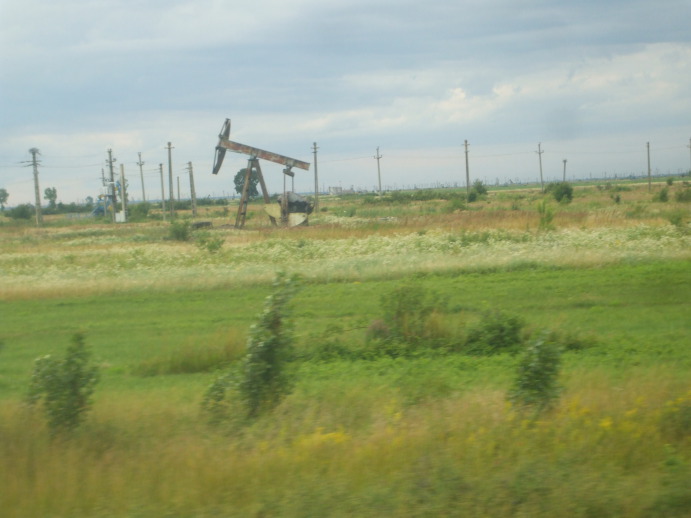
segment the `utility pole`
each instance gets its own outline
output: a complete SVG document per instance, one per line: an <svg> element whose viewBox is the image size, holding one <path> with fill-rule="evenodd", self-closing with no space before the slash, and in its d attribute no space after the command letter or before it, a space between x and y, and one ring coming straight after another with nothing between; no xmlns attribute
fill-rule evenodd
<svg viewBox="0 0 691 518"><path fill-rule="evenodd" d="M469 200L470 192L470 184L469 167L468 152L469 154L468 147L468 141L466 140L464 141L465 153L465 157L466 179L466 188L468 200Z"/></svg>
<svg viewBox="0 0 691 518"><path fill-rule="evenodd" d="M41 209L40 190L38 178L38 164L37 155L40 154L39 149L35 148L31 148L29 151L32 155L32 162L34 179L35 195L35 211L36 225L39 226L41 225L43 221Z"/></svg>
<svg viewBox="0 0 691 518"><path fill-rule="evenodd" d="M163 164L161 163L160 162L159 166L161 186L161 196L162 218L164 222L166 219L165 195L164 185L164 181Z"/></svg>
<svg viewBox="0 0 691 518"><path fill-rule="evenodd" d="M176 176L177 188L177 202L179 203L181 199L180 194L180 180L179 176Z"/></svg>
<svg viewBox="0 0 691 518"><path fill-rule="evenodd" d="M315 195L314 212L317 213L319 209L319 193L318 174L317 157L317 153L318 147L316 142L313 143L314 165L315 189Z"/></svg>
<svg viewBox="0 0 691 518"><path fill-rule="evenodd" d="M142 192L142 202L146 202L145 190L143 173L142 166L146 163L142 161L141 156L141 152L138 152L139 161L137 163L140 169L140 173Z"/></svg>
<svg viewBox="0 0 691 518"><path fill-rule="evenodd" d="M649 193L651 190L651 173L650 152L650 143L648 142L646 143L647 151L647 162L648 182L648 187Z"/></svg>
<svg viewBox="0 0 691 518"><path fill-rule="evenodd" d="M191 203L192 213L192 217L196 217L197 215L196 196L194 180L194 176L192 163L191 160L188 164L188 169L190 181Z"/></svg>
<svg viewBox="0 0 691 518"><path fill-rule="evenodd" d="M125 172L124 168L124 164L120 163L120 173L121 195L122 216L120 222L127 222L126 208L127 210L126 203L127 198L126 193Z"/></svg>
<svg viewBox="0 0 691 518"><path fill-rule="evenodd" d="M687 146L690 150L690 158L691 156L691 137L689 140L689 145ZM691 167L689 170L689 174L691 175Z"/></svg>
<svg viewBox="0 0 691 518"><path fill-rule="evenodd" d="M381 178L380 167L380 159L383 158L380 154L379 151L379 147L377 147L377 149L375 157L374 157L377 161L378 176L379 196L382 196Z"/></svg>
<svg viewBox="0 0 691 518"><path fill-rule="evenodd" d="M563 181L566 182L566 169L567 159L563 159Z"/></svg>
<svg viewBox="0 0 691 518"><path fill-rule="evenodd" d="M171 152L173 148L172 147L171 142L167 142L168 160L169 185L170 209L170 217L172 222L175 216L174 205L175 207L174 196L173 180L172 167L172 156Z"/></svg>
<svg viewBox="0 0 691 518"><path fill-rule="evenodd" d="M539 143L538 146L538 151L536 152L539 156L539 163L540 175L541 191L544 192L543 172L541 156L543 152L544 154L544 150L541 150L541 143Z"/></svg>
<svg viewBox="0 0 691 518"><path fill-rule="evenodd" d="M112 221L115 222L115 214L117 210L116 205L117 198L114 175L113 164L116 160L112 158L112 149L108 149L109 182L110 186L110 191L112 215Z"/></svg>

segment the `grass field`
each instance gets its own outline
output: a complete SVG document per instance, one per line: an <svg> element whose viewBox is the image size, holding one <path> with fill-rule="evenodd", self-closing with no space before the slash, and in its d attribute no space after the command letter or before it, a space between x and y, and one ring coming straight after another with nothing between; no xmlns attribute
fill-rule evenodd
<svg viewBox="0 0 691 518"><path fill-rule="evenodd" d="M535 190L492 191L480 201L460 207L453 199L402 200L362 198L321 199L326 209L312 218L309 228L269 229L256 205L244 231L231 229L215 208L205 215L215 227L184 242L170 239L170 225L159 221L121 225L53 221L39 229L0 219L0 466L0 499L3 517L18 517L453 516L683 517L691 514L691 241L689 204L674 197L689 187L677 181L669 187L669 202L656 202L646 186L625 183L578 188L570 205L548 202L553 218L546 223L535 207L545 197ZM279 271L302 274L302 288L292 301L294 352L289 365L295 387L275 409L250 422L236 416L213 426L200 408L204 394L219 372L243 357L247 336ZM491 355L470 354L464 343L489 310L521 318L526 339L547 328L562 336L561 394L553 410L535 415L510 404L506 397L515 377L518 355L508 352ZM75 332L83 332L101 375L86 422L70 437L52 438L42 413L24 404L35 357L63 354ZM382 343L366 338L374 322L383 317L382 296L404 287L418 288L443 303L425 324L430 339L411 348L381 349ZM220 251L205 249L202 237L223 240Z"/></svg>

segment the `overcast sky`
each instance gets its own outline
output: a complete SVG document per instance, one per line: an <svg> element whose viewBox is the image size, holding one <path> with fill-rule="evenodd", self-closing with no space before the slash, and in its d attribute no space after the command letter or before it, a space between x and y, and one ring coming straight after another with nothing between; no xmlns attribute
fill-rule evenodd
<svg viewBox="0 0 691 518"><path fill-rule="evenodd" d="M313 163L312 144L317 141L319 185L377 189L377 146L380 151L383 188L465 183L464 140L468 140L471 181L478 178L488 183L539 179L538 142L541 146L545 180L561 179L565 158L567 179L646 173L646 142L650 142L652 172L677 173L691 168L691 0L321 0L63 0L53 3L36 0L0 0L0 185L10 193L9 205L34 201L30 148L41 149L40 187L56 187L60 202L79 201L102 192L101 175L109 149L126 170L132 199L142 199L137 152L142 156L147 199L161 197L158 163L168 172L166 142L172 142L173 175L180 178L182 197L190 196L187 163L192 161L198 196L231 194L234 174L246 165L247 157L229 152L219 175L211 175L214 150L224 118L232 119L232 140ZM283 190L282 166L261 162L270 191ZM314 190L313 165L309 172L296 169L295 190Z"/></svg>

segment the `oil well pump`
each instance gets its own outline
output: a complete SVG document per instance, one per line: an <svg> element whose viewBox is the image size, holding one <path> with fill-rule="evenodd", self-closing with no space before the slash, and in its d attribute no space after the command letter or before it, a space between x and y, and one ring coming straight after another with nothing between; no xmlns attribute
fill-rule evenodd
<svg viewBox="0 0 691 518"><path fill-rule="evenodd" d="M277 221L286 226L294 226L306 223L308 215L312 212L313 205L303 197L291 192L286 192L285 183L286 177L294 177L293 167L309 171L310 164L299 160L229 140L231 125L230 119L226 119L219 134L219 141L216 147L213 171L214 175L218 174L222 164L227 150L249 155L240 202L236 218L235 227L240 228L244 227L249 199L249 188L252 171L256 171L268 215L273 225L277 226ZM284 191L277 204L272 205L266 186L259 162L259 158L283 165L284 185Z"/></svg>

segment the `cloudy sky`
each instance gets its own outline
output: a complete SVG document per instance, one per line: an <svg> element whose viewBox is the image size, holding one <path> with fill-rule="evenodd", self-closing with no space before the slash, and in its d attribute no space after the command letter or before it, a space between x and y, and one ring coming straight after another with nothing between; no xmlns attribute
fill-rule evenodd
<svg viewBox="0 0 691 518"><path fill-rule="evenodd" d="M214 150L224 118L232 119L232 140L313 163L312 143L317 141L319 185L375 189L378 185L376 151L379 146L382 186L390 188L465 183L464 140L469 142L470 176L489 183L539 179L538 146L540 142L545 180L561 179L566 158L568 179L646 173L646 142L650 142L652 172L677 173L691 168L691 0L321 0L63 0L53 3L36 0L0 0L0 185L10 193L9 205L34 201L30 148L41 149L40 186L57 188L59 201L70 202L99 195L108 148L125 168L132 199L142 199L137 153L141 153L147 198L160 198L159 162L168 168L166 142L172 142L172 173L180 179L182 197L190 196L187 163L192 161L198 196L217 196L233 192L233 175L246 164L246 156L229 152L219 176L211 175ZM261 163L270 191L283 189L281 165ZM296 170L295 190L314 190L313 166L309 172Z"/></svg>

